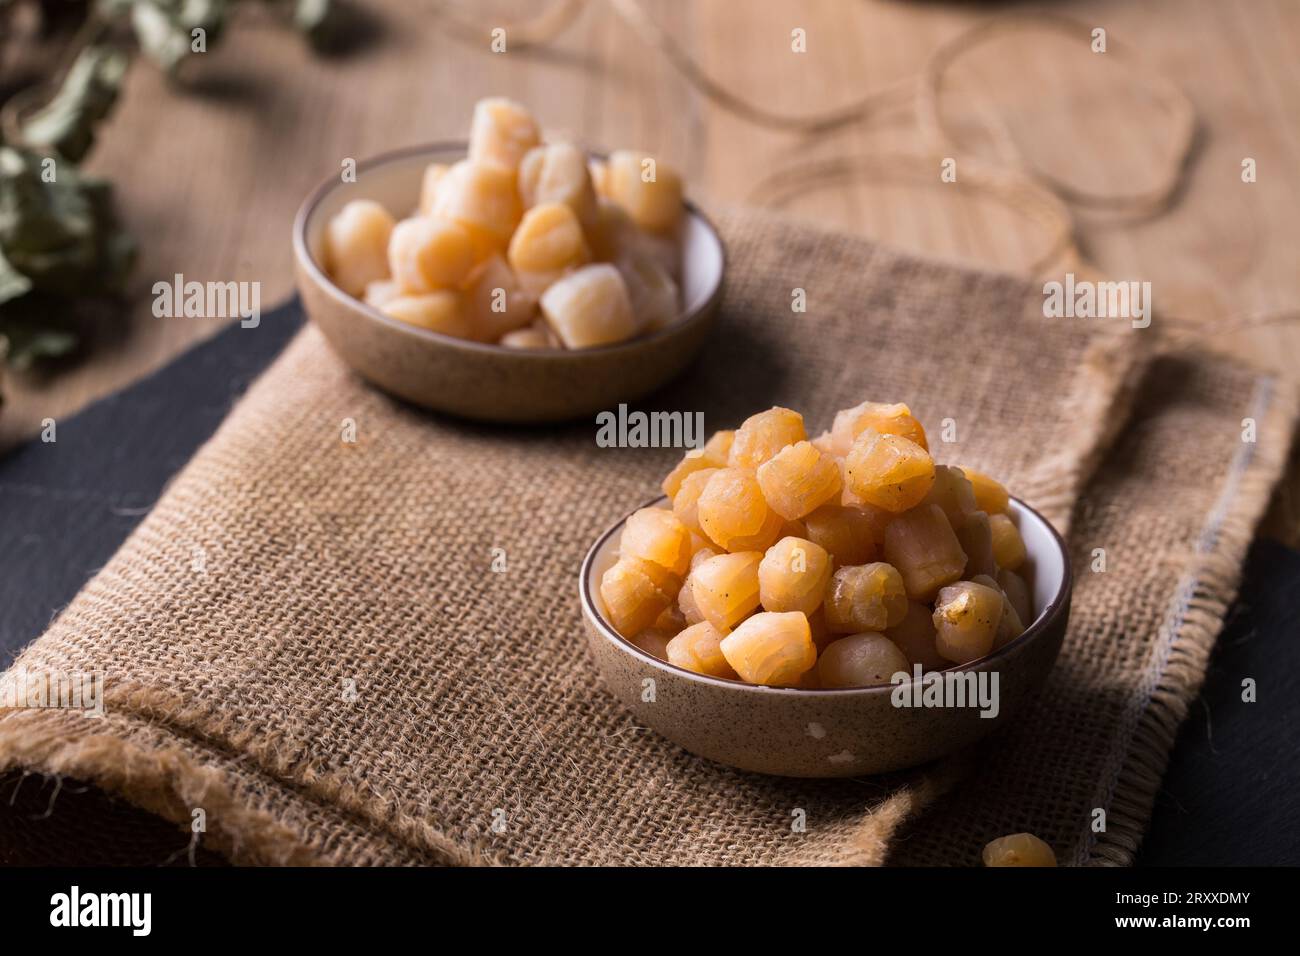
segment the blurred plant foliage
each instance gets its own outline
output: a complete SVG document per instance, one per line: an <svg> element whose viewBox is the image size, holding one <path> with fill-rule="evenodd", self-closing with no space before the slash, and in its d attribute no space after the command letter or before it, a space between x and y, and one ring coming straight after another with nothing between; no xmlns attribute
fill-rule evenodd
<svg viewBox="0 0 1300 956"><path fill-rule="evenodd" d="M302 33L316 50L329 53L345 42L346 27L335 0L0 0L0 159L0 353L17 369L73 351L80 339L78 316L86 305L120 293L135 258L135 243L116 217L110 183L84 174L78 167L93 148L100 124L110 115L121 92L132 57L140 56L175 78L189 59L213 49L239 8L262 7ZM37 43L66 47L64 64L56 73L15 89L13 77L4 76L6 47L20 20L35 27Z"/></svg>

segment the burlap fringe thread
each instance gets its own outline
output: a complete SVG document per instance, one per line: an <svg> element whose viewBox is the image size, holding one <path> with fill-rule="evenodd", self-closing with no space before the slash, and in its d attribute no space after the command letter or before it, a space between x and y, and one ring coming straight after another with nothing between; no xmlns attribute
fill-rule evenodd
<svg viewBox="0 0 1300 956"><path fill-rule="evenodd" d="M1293 383L1262 377L1247 415L1258 423L1257 441L1243 444L1214 510L1210 515L1195 553L1190 557L1165 624L1148 685L1131 704L1128 735L1116 743L1113 775L1100 782L1097 806L1106 809L1106 829L1101 834L1087 830L1069 858L1075 864L1131 866L1149 820L1179 729L1204 682L1207 664L1240 581L1242 564L1254 533L1262 502L1267 502L1290 454L1293 425L1300 410L1300 395Z"/></svg>

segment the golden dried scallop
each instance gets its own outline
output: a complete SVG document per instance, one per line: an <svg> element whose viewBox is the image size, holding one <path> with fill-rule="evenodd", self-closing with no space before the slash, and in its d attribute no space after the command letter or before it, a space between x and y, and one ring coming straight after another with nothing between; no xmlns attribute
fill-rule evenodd
<svg viewBox="0 0 1300 956"><path fill-rule="evenodd" d="M1005 593L992 575L982 574L969 579L975 583L986 586L1002 595L1003 603L1002 611L993 645L994 649L1000 648L1021 635L1025 629L1020 617L1009 597Z"/></svg>
<svg viewBox="0 0 1300 956"><path fill-rule="evenodd" d="M705 468L688 474L681 483L677 493L672 500L674 514L695 534L708 538L699 522L698 507L699 499L712 475L720 469L714 468Z"/></svg>
<svg viewBox="0 0 1300 956"><path fill-rule="evenodd" d="M831 561L827 552L815 543L799 537L789 536L783 538L767 550L759 566L760 603L766 611L800 611L808 615L813 614L821 604L831 573Z"/></svg>
<svg viewBox="0 0 1300 956"><path fill-rule="evenodd" d="M469 230L481 257L485 257L493 251L503 251L520 220L522 211L515 185L513 172L494 164L464 160L454 163L444 174L438 186L432 212L433 217L458 223Z"/></svg>
<svg viewBox="0 0 1300 956"><path fill-rule="evenodd" d="M685 576L690 567L691 560L690 531L674 513L665 509L649 507L638 510L627 519L620 540L620 555L632 557L655 563L679 578Z"/></svg>
<svg viewBox="0 0 1300 956"><path fill-rule="evenodd" d="M434 292L416 295L400 295L385 302L380 309L384 314L409 324L454 337L470 338L471 328L464 312L462 297L457 293L446 289Z"/></svg>
<svg viewBox="0 0 1300 956"><path fill-rule="evenodd" d="M967 578L973 578L978 575L993 575L996 570L990 521L989 516L980 510L961 517L961 523L952 525L954 532L963 551L968 558L963 574Z"/></svg>
<svg viewBox="0 0 1300 956"><path fill-rule="evenodd" d="M692 542L693 552L691 558L690 569L692 570L700 564L705 561L724 552L716 549L697 535L692 534Z"/></svg>
<svg viewBox="0 0 1300 956"><path fill-rule="evenodd" d="M802 518L828 502L837 501L841 491L841 476L839 466L833 458L822 453L807 441L800 441L786 446L758 467L757 478L765 499L771 508L788 521Z"/></svg>
<svg viewBox="0 0 1300 956"><path fill-rule="evenodd" d="M499 344L506 348L529 349L557 349L561 347L560 343L544 322L537 321L524 328L508 332L500 337Z"/></svg>
<svg viewBox="0 0 1300 956"><path fill-rule="evenodd" d="M418 208L421 215L426 216L432 215L440 186L444 179L450 166L440 163L431 163L426 167L422 177Z"/></svg>
<svg viewBox="0 0 1300 956"><path fill-rule="evenodd" d="M983 865L990 867L1055 867L1057 863L1055 853L1049 845L1035 835L1028 833L1017 833L997 838L986 845L982 853Z"/></svg>
<svg viewBox="0 0 1300 956"><path fill-rule="evenodd" d="M839 455L846 455L856 439L866 430L870 429L882 434L898 435L928 450L928 443L925 431L906 404L892 404L867 401L852 408L840 411L835 417L830 434L832 444Z"/></svg>
<svg viewBox="0 0 1300 956"><path fill-rule="evenodd" d="M591 258L580 223L572 209L563 203L548 202L530 208L523 216L509 243L507 257L510 265L518 274L557 275L588 262Z"/></svg>
<svg viewBox="0 0 1300 956"><path fill-rule="evenodd" d="M697 623L705 619L695 599L694 592L694 573L695 567L693 563L690 573L679 590L676 602L677 608L687 626Z"/></svg>
<svg viewBox="0 0 1300 956"><path fill-rule="evenodd" d="M811 444L824 454L828 455L841 459L847 451L847 447L842 450L838 447L831 432L825 431L814 437L809 439Z"/></svg>
<svg viewBox="0 0 1300 956"><path fill-rule="evenodd" d="M468 156L474 161L493 165L514 173L524 156L540 143L540 131L534 118L526 108L518 103L501 97L479 99L474 108L470 129Z"/></svg>
<svg viewBox="0 0 1300 956"><path fill-rule="evenodd" d="M678 632L662 652L680 666L706 675L729 676L752 683L803 689L867 686L889 682L896 673L930 672L975 660L1020 636L1031 617L1030 586L1014 569L1027 561L1015 521L995 508L1006 508L1005 490L990 478L955 467L934 464L924 446L925 434L906 406L867 403L839 414L835 429L809 442L800 414L778 406L751 416L734 432L718 432L701 448L689 451L662 482L673 508L644 509L629 521L622 554L665 575L664 583L632 575L624 616L635 616L641 601L649 605L634 620L653 635ZM845 458L837 452L837 441L848 445Z"/></svg>
<svg viewBox="0 0 1300 956"><path fill-rule="evenodd" d="M593 264L577 269L550 285L540 298L541 310L549 325L566 348L585 348L621 342L633 336L637 330L625 284L615 268L606 264Z"/></svg>
<svg viewBox="0 0 1300 956"><path fill-rule="evenodd" d="M676 498L685 479L693 473L712 470L725 465L725 461L719 462L712 460L706 456L702 448L693 448L684 454L681 460L663 479L661 487L665 495L672 499Z"/></svg>
<svg viewBox="0 0 1300 956"><path fill-rule="evenodd" d="M673 237L648 232L639 227L625 211L613 201L602 196L597 198L596 223L588 231L588 237L594 256L598 261L617 262L632 258L649 258L675 280L681 275L681 248Z"/></svg>
<svg viewBox="0 0 1300 956"><path fill-rule="evenodd" d="M859 565L871 562L878 554L876 539L876 523L864 509L827 503L802 519L806 532L806 537L826 550L837 565Z"/></svg>
<svg viewBox="0 0 1300 956"><path fill-rule="evenodd" d="M625 210L638 227L654 232L668 233L675 229L683 213L683 187L681 178L674 170L651 155L629 150L618 150L611 154L607 162L605 186L610 198Z"/></svg>
<svg viewBox="0 0 1300 956"><path fill-rule="evenodd" d="M622 557L602 575L599 592L611 623L624 637L632 637L652 626L659 617L674 601L681 582L666 569L656 564L632 557Z"/></svg>
<svg viewBox="0 0 1300 956"><path fill-rule="evenodd" d="M703 448L704 454L721 466L728 464L730 457L730 453L735 437L735 430L719 430L707 441Z"/></svg>
<svg viewBox="0 0 1300 956"><path fill-rule="evenodd" d="M722 554L705 560L690 572L693 603L701 618L707 620L720 630L729 630L759 607L760 591L758 570L763 554L757 551ZM690 616L688 608L683 604L682 610Z"/></svg>
<svg viewBox="0 0 1300 956"><path fill-rule="evenodd" d="M614 263L623 277L627 287L634 316L640 332L653 332L665 328L677 319L680 313L680 297L677 282L655 259L645 255L632 253L620 257Z"/></svg>
<svg viewBox="0 0 1300 956"><path fill-rule="evenodd" d="M390 279L382 279L369 282L365 288L363 299L368 305L381 310L386 303L401 296L402 292L398 284Z"/></svg>
<svg viewBox="0 0 1300 956"><path fill-rule="evenodd" d="M1009 505L1009 494L1007 490L1002 484L985 474L970 468L962 467L962 471L971 482L974 495L979 509L991 515L1005 513Z"/></svg>
<svg viewBox="0 0 1300 956"><path fill-rule="evenodd" d="M368 200L354 200L347 203L327 224L324 236L324 264L336 285L352 296L361 296L370 282L389 278L387 251L390 237L395 225L394 219L381 204Z"/></svg>
<svg viewBox="0 0 1300 956"><path fill-rule="evenodd" d="M426 217L418 217L398 222L392 231L388 248L389 272L404 294L420 294L443 289L457 289L464 283L477 263L477 254L469 230L454 222Z"/></svg>
<svg viewBox="0 0 1300 956"><path fill-rule="evenodd" d="M568 206L586 230L595 225L597 215L596 194L589 174L586 155L580 148L568 143L553 143L534 147L522 158L519 169L518 188L525 210L544 203L561 203Z"/></svg>
<svg viewBox="0 0 1300 956"><path fill-rule="evenodd" d="M1026 559L1027 554L1026 547L1018 529L1009 516L1005 514L994 514L989 516L993 555L998 567L1015 571L1019 569Z"/></svg>
<svg viewBox="0 0 1300 956"><path fill-rule="evenodd" d="M534 321L537 313L537 299L522 288L513 271L499 254L494 254L478 266L469 279L465 295L467 313L478 337L488 341L497 341L507 334L524 329ZM551 347L548 343L537 347Z"/></svg>
<svg viewBox="0 0 1300 956"><path fill-rule="evenodd" d="M833 574L825 596L825 610L827 627L833 633L841 634L883 630L901 623L907 611L908 599L902 576L897 569L887 563L876 562L867 565L841 567Z"/></svg>
<svg viewBox="0 0 1300 956"><path fill-rule="evenodd" d="M760 612L748 618L722 640L721 649L727 661L742 679L751 683L772 686L792 686L816 664L817 652L812 639L807 617L799 612Z"/></svg>
<svg viewBox="0 0 1300 956"><path fill-rule="evenodd" d="M807 440L802 415L787 408L777 406L751 416L745 420L735 432L730 450L729 463L733 467L755 470L787 446Z"/></svg>
<svg viewBox="0 0 1300 956"><path fill-rule="evenodd" d="M525 106L494 96L474 105L467 158L451 164L431 163L424 168L412 217L398 224L382 205L366 198L348 203L326 224L321 249L323 263L335 282L348 293L406 320L457 336L522 350L599 347L665 328L680 316L681 252L675 226L682 214L681 177L649 156L625 151L611 161L593 160L571 142L542 143L539 127ZM406 301L440 291L465 293L465 299L453 313L446 298ZM585 270L594 257L609 269ZM534 325L539 304L547 327Z"/></svg>
<svg viewBox="0 0 1300 956"><path fill-rule="evenodd" d="M967 581L961 581L939 590L932 619L936 629L936 646L939 654L947 660L957 663L967 663L987 655L994 645L1003 611L1004 597L1001 591L983 584Z"/></svg>
<svg viewBox="0 0 1300 956"><path fill-rule="evenodd" d="M918 444L897 435L881 433L869 428L859 434L846 456L846 484L848 489L868 503L893 513L900 513L921 504L935 482L935 466L928 452Z"/></svg>
<svg viewBox="0 0 1300 956"><path fill-rule="evenodd" d="M733 431L719 431L713 435L702 448L694 448L687 452L677 466L666 476L661 485L664 492L670 499L675 497L684 479L693 472L722 467L726 467Z"/></svg>
<svg viewBox="0 0 1300 956"><path fill-rule="evenodd" d="M995 576L999 586L1010 601L1015 609L1020 620L1026 625L1032 623L1034 617L1031 593L1026 580L1017 572L1004 568L999 570Z"/></svg>
<svg viewBox="0 0 1300 956"><path fill-rule="evenodd" d="M774 543L781 530L783 522L780 516L768 507L756 478L750 473L739 468L729 467L718 470L711 475L698 499L697 514L700 527L708 538L724 550L731 551L765 550Z"/></svg>
<svg viewBox="0 0 1300 956"><path fill-rule="evenodd" d="M932 609L928 605L909 600L907 612L899 623L886 629L884 633L903 653L911 664L920 664L924 671L943 669L952 664L938 653Z"/></svg>
<svg viewBox="0 0 1300 956"><path fill-rule="evenodd" d="M721 651L720 645L726 635L707 621L702 621L684 629L669 641L666 647L666 659L672 664L697 673L720 678L737 679L737 675Z"/></svg>
<svg viewBox="0 0 1300 956"><path fill-rule="evenodd" d="M958 528L966 516L979 510L976 501L972 485L961 469L951 466L935 465L935 480L923 503L939 505L944 511L954 529Z"/></svg>
<svg viewBox="0 0 1300 956"><path fill-rule="evenodd" d="M910 667L907 656L882 633L868 632L843 637L830 643L821 653L817 663L819 686L825 688L862 687L890 683L895 673L901 672L910 676Z"/></svg>
<svg viewBox="0 0 1300 956"><path fill-rule="evenodd" d="M958 580L964 572L967 558L942 509L935 505L923 505L895 518L885 529L884 558L901 573L909 597L914 600L929 601L941 587Z"/></svg>

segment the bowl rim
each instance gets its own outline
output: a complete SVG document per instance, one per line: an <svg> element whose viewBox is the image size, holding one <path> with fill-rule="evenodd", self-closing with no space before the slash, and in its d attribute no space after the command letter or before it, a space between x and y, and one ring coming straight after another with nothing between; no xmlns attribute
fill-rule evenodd
<svg viewBox="0 0 1300 956"><path fill-rule="evenodd" d="M475 353L516 357L522 361L584 357L633 352L649 344L679 335L713 314L721 296L728 265L727 247L713 221L689 199L682 200L685 211L701 222L717 244L720 255L720 265L712 286L703 300L692 309L682 311L678 319L662 329L614 344L578 349L513 349L494 343L479 342L449 335L399 321L345 292L334 283L312 253L306 239L306 226L319 204L337 188L344 185L335 173L321 181L309 192L295 215L292 228L292 241L295 258L310 279L341 305L355 309L367 318L395 330L426 341ZM468 140L441 140L390 149L358 161L355 168L358 175L364 171L419 155L468 151ZM588 155L600 157L605 153L583 148Z"/></svg>
<svg viewBox="0 0 1300 956"><path fill-rule="evenodd" d="M630 516L642 508L653 507L669 499L662 494L629 512L599 535L582 561L579 580L579 594L584 614L606 640L658 668L694 681L714 685L738 692L808 696L892 693L899 685L890 683L838 688L807 688L773 687L699 674L656 657L638 647L614 629L596 604L590 588L591 567L609 539L621 530ZM1010 495L1011 500L1038 519L1048 530L1062 560L1061 585L1035 620L1016 638L979 659L926 673L944 674L986 669L987 663L1010 655L1012 651L1031 642L1051 630L1068 608L1073 586L1073 571L1068 548L1057 529L1043 515L1020 498Z"/></svg>

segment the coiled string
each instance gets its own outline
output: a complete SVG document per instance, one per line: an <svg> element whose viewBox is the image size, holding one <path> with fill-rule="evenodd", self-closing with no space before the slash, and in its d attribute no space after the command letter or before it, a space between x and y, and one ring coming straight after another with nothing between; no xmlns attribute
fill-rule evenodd
<svg viewBox="0 0 1300 956"><path fill-rule="evenodd" d="M752 201L768 204L815 184L856 179L897 180L907 169L935 170L944 154L956 147L956 137L941 108L945 77L953 65L993 39L1016 32L1039 31L1075 40L1091 37L1090 25L1052 12L1013 11L985 19L936 47L916 74L866 92L847 105L819 113L799 115L777 113L730 90L711 76L637 0L609 0L609 5L640 40L661 53L695 91L729 114L763 128L805 135L821 134L912 105L926 148L920 152L848 156L804 162L769 174L751 192ZM997 161L963 159L961 183L944 183L990 198L1043 227L1047 239L1027 270L1033 277L1064 267L1090 268L1077 246L1072 206L1135 216L1156 215L1169 209L1184 184L1196 141L1198 118L1194 103L1172 79L1147 65L1127 45L1108 36L1106 53L1140 79L1169 120L1168 151L1153 160L1159 169L1153 185L1109 194L1076 186L1028 158L1003 121L995 117L991 124L998 151ZM428 0L445 25L470 42L488 42L492 29L504 28L512 49L536 48L550 43L572 25L590 0L557 0L526 20L489 25L464 11L462 0ZM1264 325L1292 324L1300 320L1300 309L1289 308L1210 321L1162 313L1167 329L1159 334L1163 348L1184 348L1206 339ZM938 183L937 175L916 182Z"/></svg>

